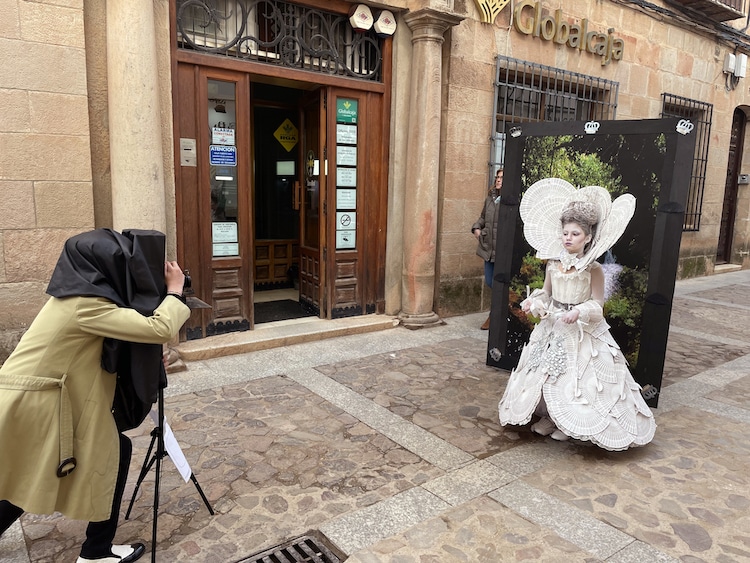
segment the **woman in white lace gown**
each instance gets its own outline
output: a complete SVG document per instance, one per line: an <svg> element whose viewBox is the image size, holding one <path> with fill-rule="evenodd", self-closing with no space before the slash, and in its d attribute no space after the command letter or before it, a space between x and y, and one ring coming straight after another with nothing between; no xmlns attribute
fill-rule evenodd
<svg viewBox="0 0 750 563"><path fill-rule="evenodd" d="M512 372L499 406L500 424L524 425L535 415L542 417L532 427L533 431L560 440L572 438L591 442L608 450L620 450L646 444L652 440L656 427L652 412L642 397L639 386L630 374L625 358L609 332L609 327L603 317L604 273L596 258L608 250L622 234L635 209L635 199L629 195L620 196L614 203L606 189L591 186L578 190L563 180L547 179L536 183L527 191L521 203L521 212L526 238L537 251L537 257L548 259L544 287L536 290L521 303L523 310L541 318L522 352L516 369Z"/></svg>

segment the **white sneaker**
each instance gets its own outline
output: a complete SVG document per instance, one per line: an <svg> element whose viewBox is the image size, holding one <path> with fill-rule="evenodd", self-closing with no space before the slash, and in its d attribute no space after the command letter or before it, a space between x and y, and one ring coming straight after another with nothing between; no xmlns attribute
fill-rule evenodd
<svg viewBox="0 0 750 563"><path fill-rule="evenodd" d="M550 437L555 440L560 441L565 441L570 439L570 437L562 432L562 431L558 429L551 433Z"/></svg>
<svg viewBox="0 0 750 563"><path fill-rule="evenodd" d="M544 417L531 426L531 430L539 435L546 436L552 433L556 430L555 424L548 418Z"/></svg>

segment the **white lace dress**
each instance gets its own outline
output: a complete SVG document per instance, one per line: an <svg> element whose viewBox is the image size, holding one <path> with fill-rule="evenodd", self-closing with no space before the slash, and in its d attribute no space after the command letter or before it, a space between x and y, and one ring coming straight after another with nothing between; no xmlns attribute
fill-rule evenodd
<svg viewBox="0 0 750 563"><path fill-rule="evenodd" d="M517 366L512 372L499 406L499 418L502 425L525 425L531 419L543 399L549 417L562 432L575 439L590 441L607 450L622 450L652 441L656 427L652 412L642 397L639 386L630 374L625 358L610 333L599 303L591 298L591 270L600 266L596 261L581 271L562 272L558 261L551 261L547 265L547 276L551 276L552 298L538 290L531 298L547 312L531 334L529 342L523 349ZM573 304L580 310L579 321L571 324L563 323L560 318Z"/></svg>

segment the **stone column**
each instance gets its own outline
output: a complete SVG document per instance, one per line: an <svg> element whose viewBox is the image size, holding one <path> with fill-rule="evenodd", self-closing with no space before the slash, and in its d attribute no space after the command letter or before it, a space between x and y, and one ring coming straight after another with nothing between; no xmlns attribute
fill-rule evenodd
<svg viewBox="0 0 750 563"><path fill-rule="evenodd" d="M130 228L153 229L165 232L166 223L163 158L161 136L161 120L159 104L159 84L153 2L149 0L107 0L107 59L110 153L113 219L113 228L119 230Z"/></svg>
<svg viewBox="0 0 750 563"><path fill-rule="evenodd" d="M402 289L402 309L399 317L404 326L416 328L434 325L441 321L433 310L435 282L436 245L438 212L438 190L442 100L442 47L445 31L461 22L462 17L427 8L406 15L404 19L412 32L411 93L409 112L404 205Z"/></svg>

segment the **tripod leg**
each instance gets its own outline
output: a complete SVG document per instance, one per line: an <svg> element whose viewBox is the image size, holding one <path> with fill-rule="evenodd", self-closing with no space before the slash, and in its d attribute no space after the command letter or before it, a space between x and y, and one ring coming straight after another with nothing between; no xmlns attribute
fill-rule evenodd
<svg viewBox="0 0 750 563"><path fill-rule="evenodd" d="M211 515L214 515L214 512L208 500L198 482L194 474L192 472L190 478L194 484L198 492L205 504Z"/></svg>
<svg viewBox="0 0 750 563"><path fill-rule="evenodd" d="M161 462L162 456L156 455L156 462L155 485L154 493L153 512L152 539L151 545L152 549L152 563L156 563L156 545L158 521L159 495Z"/></svg>
<svg viewBox="0 0 750 563"><path fill-rule="evenodd" d="M140 473L135 486L133 494L129 503L128 509L125 515L125 519L128 520L134 503L135 498L140 486L155 460L155 457L149 459L153 450L155 442L157 438L156 434L152 430L152 439L148 450L144 459Z"/></svg>

